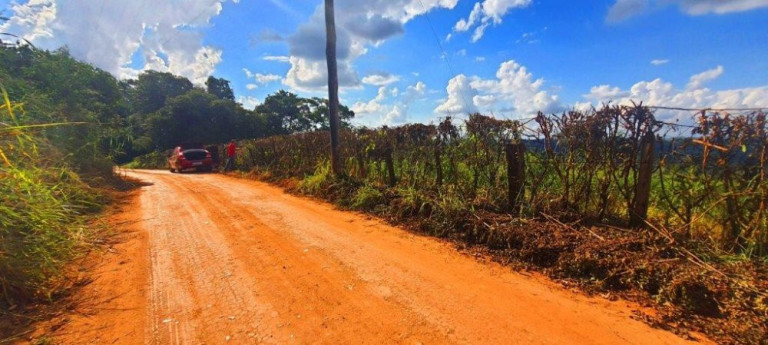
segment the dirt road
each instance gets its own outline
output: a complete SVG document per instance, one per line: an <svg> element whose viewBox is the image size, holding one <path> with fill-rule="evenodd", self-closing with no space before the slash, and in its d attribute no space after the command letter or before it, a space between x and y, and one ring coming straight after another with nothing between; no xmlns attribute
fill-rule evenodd
<svg viewBox="0 0 768 345"><path fill-rule="evenodd" d="M141 281L141 272L147 272L146 285L128 287L125 296L134 296L125 309L136 317L121 316L120 320L97 322L98 312L88 320L100 328L91 340L96 343L153 344L255 344L533 344L662 344L685 343L678 337L629 318L633 307L626 303L586 297L565 290L540 278L520 274L494 264L485 264L455 251L450 245L413 234L359 214L335 210L332 206L287 194L267 184L213 174L172 174L162 171L134 171L127 174L152 184L144 187L130 216L145 235L147 260L139 260L130 281ZM118 310L124 292L110 291L116 295L109 310ZM110 337L115 329L125 329L127 323L141 329Z"/></svg>

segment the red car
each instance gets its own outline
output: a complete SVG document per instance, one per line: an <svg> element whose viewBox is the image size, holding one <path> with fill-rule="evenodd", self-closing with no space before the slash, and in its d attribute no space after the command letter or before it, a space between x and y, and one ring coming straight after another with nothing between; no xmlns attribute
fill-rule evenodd
<svg viewBox="0 0 768 345"><path fill-rule="evenodd" d="M201 144L191 143L193 144L183 144L175 148L169 157L169 170L172 172L182 172L185 170L190 170L210 172L213 166L211 153Z"/></svg>

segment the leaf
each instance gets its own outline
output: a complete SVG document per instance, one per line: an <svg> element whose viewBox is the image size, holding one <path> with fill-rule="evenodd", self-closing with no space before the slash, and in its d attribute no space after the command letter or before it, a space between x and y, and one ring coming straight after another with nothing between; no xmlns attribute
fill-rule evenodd
<svg viewBox="0 0 768 345"><path fill-rule="evenodd" d="M741 145L741 151L745 153L747 152L747 146L745 145Z"/></svg>

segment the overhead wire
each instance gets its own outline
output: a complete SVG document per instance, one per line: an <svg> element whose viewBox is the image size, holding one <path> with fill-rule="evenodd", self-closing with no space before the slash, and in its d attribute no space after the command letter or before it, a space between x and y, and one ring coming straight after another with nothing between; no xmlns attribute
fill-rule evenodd
<svg viewBox="0 0 768 345"><path fill-rule="evenodd" d="M437 45L441 53L441 56L445 58L446 64L448 68L451 78L457 77L452 65L450 56L445 50L435 29L430 17L429 13L423 3L422 0L418 0L421 6L430 28ZM467 99L463 92L459 92L460 96L461 96L463 101L468 105L470 104ZM447 110L449 116L453 117L457 117L459 116L454 116L450 110Z"/></svg>

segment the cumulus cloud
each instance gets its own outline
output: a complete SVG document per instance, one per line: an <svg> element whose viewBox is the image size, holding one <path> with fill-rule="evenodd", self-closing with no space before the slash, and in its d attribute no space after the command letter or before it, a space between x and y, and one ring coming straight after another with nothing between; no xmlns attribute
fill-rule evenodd
<svg viewBox="0 0 768 345"><path fill-rule="evenodd" d="M379 87L379 89L376 97L368 102L357 102L352 105L351 109L357 114L362 114L379 113L384 111L385 107L381 104L387 97L388 92L386 86Z"/></svg>
<svg viewBox="0 0 768 345"><path fill-rule="evenodd" d="M468 113L479 111L486 112L507 112L514 116L524 116L534 114L539 111L551 112L563 109L558 97L543 89L544 79L535 79L531 73L523 66L513 60L509 60L501 64L497 71L495 79L484 79L477 77L468 78L462 74L450 80L446 89L448 96L434 111L447 114Z"/></svg>
<svg viewBox="0 0 768 345"><path fill-rule="evenodd" d="M609 9L605 22L612 23L616 23L641 14L651 8L657 8L666 6L672 4L676 5L684 13L690 15L723 14L747 11L759 8L768 7L768 0L617 0Z"/></svg>
<svg viewBox="0 0 768 345"><path fill-rule="evenodd" d="M391 84L396 82L400 80L400 77L386 72L378 72L369 75L363 78L362 81L365 84L377 86L382 86Z"/></svg>
<svg viewBox="0 0 768 345"><path fill-rule="evenodd" d="M221 13L223 0L206 0L182 2L171 2L144 0L122 1L105 1L96 6L89 2L77 1L31 0L25 4L15 4L11 6L10 20L0 26L0 31L13 33L22 36L42 48L51 50L67 44L71 54L77 58L86 61L119 77L130 77L149 67L187 77L197 84L203 84L223 57L220 50L202 44L202 30L208 26L210 19ZM146 65L137 68L131 68L132 56L137 52L142 53Z"/></svg>
<svg viewBox="0 0 768 345"><path fill-rule="evenodd" d="M485 0L481 2L476 2L468 17L460 19L454 26L453 32L464 32L474 29L471 39L472 42L476 42L482 38L486 30L491 24L496 25L501 24L503 16L513 9L526 7L531 4L532 0Z"/></svg>
<svg viewBox="0 0 768 345"><path fill-rule="evenodd" d="M373 99L366 101L359 101L354 103L351 108L356 114L367 115L364 117L357 118L366 124L375 126L400 124L407 121L410 107L413 102L423 98L427 90L426 84L418 80L415 84L407 86L405 90L401 92L396 88L391 88L387 86L381 86Z"/></svg>
<svg viewBox="0 0 768 345"><path fill-rule="evenodd" d="M419 81L413 85L409 85L406 89L405 95L403 96L404 102L409 103L421 97L425 94L427 88L425 82Z"/></svg>
<svg viewBox="0 0 768 345"><path fill-rule="evenodd" d="M458 0L399 0L377 1L339 0L335 3L337 31L337 54L340 86L344 88L355 88L361 84L352 65L356 59L367 53L369 47L378 45L387 39L403 33L405 24L414 18L434 9L444 8L451 9L455 7ZM324 87L325 81L319 84L320 76L327 74L325 63L325 26L324 7L321 3L306 23L301 24L296 32L287 39L289 46L291 68L283 80L284 84L299 90L318 90Z"/></svg>
<svg viewBox="0 0 768 345"><path fill-rule="evenodd" d="M407 113L403 106L399 105L396 105L383 117L382 122L383 124L392 125L402 124L406 122L407 118Z"/></svg>
<svg viewBox="0 0 768 345"><path fill-rule="evenodd" d="M718 77L725 72L721 65L717 67L692 76L685 89L677 89L674 85L659 78L649 81L641 81L636 83L628 90L622 90L617 87L606 85L593 87L590 93L583 96L589 101L579 105L583 106L593 106L612 101L619 104L629 105L633 101L641 101L644 105L686 108L753 108L768 107L768 86L715 91L705 87L706 83ZM690 120L690 113L666 112L657 112L657 116L667 120L672 120L679 116L681 120Z"/></svg>
<svg viewBox="0 0 768 345"><path fill-rule="evenodd" d="M434 111L438 113L454 114L467 113L473 113L478 111L477 107L472 101L475 96L477 96L477 90L470 85L470 80L467 76L460 74L449 80L446 90L448 96Z"/></svg>
<svg viewBox="0 0 768 345"><path fill-rule="evenodd" d="M282 83L296 90L307 92L313 92L320 91L327 88L328 77L326 63L325 61L311 60L291 56L289 60L291 67L282 81ZM350 64L346 62L339 62L338 67L338 78L340 87L345 88L354 88L359 86L360 82L356 73Z"/></svg>

